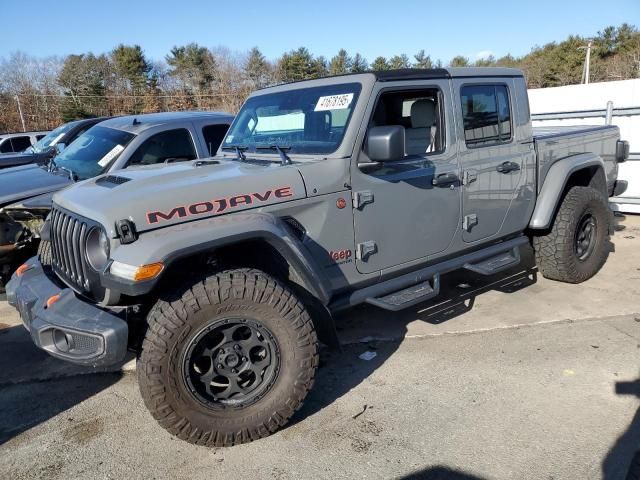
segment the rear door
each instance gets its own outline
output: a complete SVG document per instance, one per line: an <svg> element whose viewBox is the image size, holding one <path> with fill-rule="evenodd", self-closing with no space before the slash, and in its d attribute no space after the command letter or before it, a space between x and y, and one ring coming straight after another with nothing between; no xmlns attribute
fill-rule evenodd
<svg viewBox="0 0 640 480"><path fill-rule="evenodd" d="M514 201L522 191L521 187L526 183L526 158L532 154L530 145L518 142L515 137L514 118L516 118L513 90L513 83L510 78L479 81L467 78L456 78L453 82L456 99L458 129L461 133L459 156L462 169L462 239L468 243L484 240L494 236L511 233L502 230L508 213Z"/></svg>

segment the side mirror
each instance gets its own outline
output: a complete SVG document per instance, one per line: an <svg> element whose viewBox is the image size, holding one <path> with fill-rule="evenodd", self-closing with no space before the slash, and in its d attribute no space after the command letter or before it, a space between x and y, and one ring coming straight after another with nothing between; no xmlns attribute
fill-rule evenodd
<svg viewBox="0 0 640 480"><path fill-rule="evenodd" d="M58 142L55 146L55 150L58 154L62 152L66 148L66 144L63 142L59 143Z"/></svg>
<svg viewBox="0 0 640 480"><path fill-rule="evenodd" d="M402 160L405 155L405 130L403 126L396 125L373 127L369 129L367 141L367 154L372 161L383 162Z"/></svg>
<svg viewBox="0 0 640 480"><path fill-rule="evenodd" d="M615 155L618 163L623 163L628 159L630 150L629 141L618 140L616 143L616 150Z"/></svg>

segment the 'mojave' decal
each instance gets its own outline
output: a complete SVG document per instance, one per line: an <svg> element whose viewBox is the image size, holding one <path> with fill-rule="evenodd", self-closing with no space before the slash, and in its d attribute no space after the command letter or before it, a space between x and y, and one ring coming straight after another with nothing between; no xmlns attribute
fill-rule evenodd
<svg viewBox="0 0 640 480"><path fill-rule="evenodd" d="M291 186L285 186L272 190L268 190L263 193L253 193L199 202L184 206L176 206L167 212L157 211L151 211L146 214L147 220L149 224L155 224L159 222L188 217L190 216L207 214L214 215L220 214L230 209L241 207L247 207L268 201L271 197L278 198L284 198L293 196L293 190Z"/></svg>

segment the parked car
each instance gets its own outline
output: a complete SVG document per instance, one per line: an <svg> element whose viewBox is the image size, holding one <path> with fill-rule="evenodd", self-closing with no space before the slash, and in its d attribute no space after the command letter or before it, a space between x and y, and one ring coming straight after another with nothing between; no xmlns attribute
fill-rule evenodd
<svg viewBox="0 0 640 480"><path fill-rule="evenodd" d="M48 131L40 131L36 132L9 133L0 134L0 159L3 154L8 154L17 152L21 152L34 145L48 133Z"/></svg>
<svg viewBox="0 0 640 480"><path fill-rule="evenodd" d="M88 129L51 161L45 165L32 164L0 170L0 277L6 280L17 264L34 253L40 240L39 229L49 211L53 193L77 181L85 180L104 173L141 166L206 158L216 151L233 118L230 114L211 112L176 112L116 117L102 122Z"/></svg>
<svg viewBox="0 0 640 480"><path fill-rule="evenodd" d="M262 438L282 427L301 405L312 386L318 364L318 341L335 342L332 314L365 302L393 312L438 296L441 276L459 268L488 276L519 264L519 248L532 242L540 274L555 280L579 284L596 274L608 258L614 225L607 198L624 190L625 184L617 181L618 163L627 159L628 145L613 126L534 130L531 125L525 80L519 69L451 68L354 74L282 85L254 92L239 111L215 159L135 170L124 170L78 184L54 195L52 212L42 231L51 246L51 262L30 259L16 271L7 287L8 302L17 308L35 344L57 358L83 365L111 365L122 361L129 346L138 350L138 378L143 401L162 426L177 437L200 445L227 446Z"/></svg>
<svg viewBox="0 0 640 480"><path fill-rule="evenodd" d="M46 163L60 152L81 134L97 123L107 119L107 117L96 118L79 120L66 123L55 129L39 139L34 145L30 146L24 150L16 153L0 155L0 169L32 163Z"/></svg>

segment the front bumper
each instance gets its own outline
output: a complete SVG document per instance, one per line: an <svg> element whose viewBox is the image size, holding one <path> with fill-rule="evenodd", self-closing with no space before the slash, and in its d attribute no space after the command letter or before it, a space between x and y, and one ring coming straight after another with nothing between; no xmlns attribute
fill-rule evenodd
<svg viewBox="0 0 640 480"><path fill-rule="evenodd" d="M35 256L26 263L32 266L20 276L14 274L6 287L7 301L19 311L25 328L29 331L35 345L56 357L77 364L97 367L114 365L122 361L126 355L128 338L128 327L126 322L118 316L77 297L71 289L59 286L54 280L49 278ZM61 295L58 300L47 308L46 303L49 298L57 294Z"/></svg>

